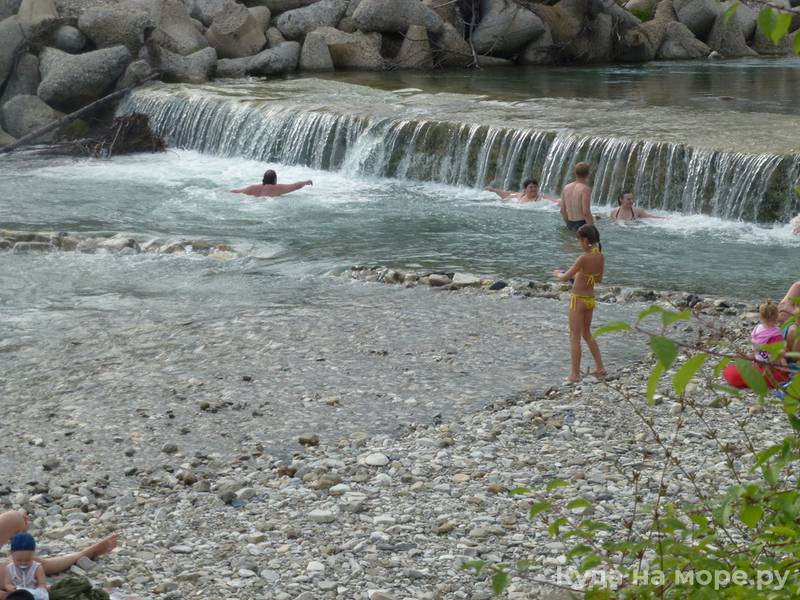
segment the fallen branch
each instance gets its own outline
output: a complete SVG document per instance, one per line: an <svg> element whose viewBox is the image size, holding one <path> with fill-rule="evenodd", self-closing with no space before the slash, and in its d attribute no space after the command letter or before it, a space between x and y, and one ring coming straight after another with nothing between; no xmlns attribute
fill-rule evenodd
<svg viewBox="0 0 800 600"><path fill-rule="evenodd" d="M52 131L57 130L67 125L73 121L93 111L104 104L123 96L139 85L135 86L130 86L111 93L99 99L68 115L18 139L14 142L8 145L0 147L0 154L8 153L15 150L21 146L28 144L34 140ZM141 83L149 81L157 77L158 73L153 73L146 78Z"/></svg>

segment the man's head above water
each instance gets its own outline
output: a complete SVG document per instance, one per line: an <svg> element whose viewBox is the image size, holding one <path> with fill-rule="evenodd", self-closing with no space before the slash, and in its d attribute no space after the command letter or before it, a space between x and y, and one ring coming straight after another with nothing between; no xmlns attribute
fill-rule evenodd
<svg viewBox="0 0 800 600"><path fill-rule="evenodd" d="M264 185L275 185L277 182L277 175L275 171L271 169L264 172L262 183Z"/></svg>

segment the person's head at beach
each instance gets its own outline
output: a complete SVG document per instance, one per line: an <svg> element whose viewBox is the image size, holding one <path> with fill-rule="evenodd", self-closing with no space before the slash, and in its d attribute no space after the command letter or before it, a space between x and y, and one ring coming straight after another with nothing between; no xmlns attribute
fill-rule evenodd
<svg viewBox="0 0 800 600"><path fill-rule="evenodd" d="M579 180L584 180L588 178L590 171L590 164L583 162L578 162L575 166L574 171L575 178Z"/></svg>
<svg viewBox="0 0 800 600"><path fill-rule="evenodd" d="M634 198L632 191L626 190L619 195L618 199L618 203L620 207L627 208L633 208Z"/></svg>
<svg viewBox="0 0 800 600"><path fill-rule="evenodd" d="M539 182L535 179L527 179L523 181L523 192L526 196L531 197L536 197L539 192Z"/></svg>
<svg viewBox="0 0 800 600"><path fill-rule="evenodd" d="M31 534L27 533L18 533L11 539L10 546L10 553L13 563L18 567L23 568L27 568L31 566L33 562L36 546L35 540Z"/></svg>
<svg viewBox="0 0 800 600"><path fill-rule="evenodd" d="M576 234L585 252L588 251L592 248L596 248L602 252L602 246L600 240L600 235L598 230L594 225L584 224L577 230Z"/></svg>
<svg viewBox="0 0 800 600"><path fill-rule="evenodd" d="M766 327L773 327L777 325L778 319L778 305L774 304L769 299L767 302L760 305L759 308L759 317L762 324Z"/></svg>
<svg viewBox="0 0 800 600"><path fill-rule="evenodd" d="M277 175L275 171L271 169L264 172L262 183L264 185L275 185L277 182Z"/></svg>

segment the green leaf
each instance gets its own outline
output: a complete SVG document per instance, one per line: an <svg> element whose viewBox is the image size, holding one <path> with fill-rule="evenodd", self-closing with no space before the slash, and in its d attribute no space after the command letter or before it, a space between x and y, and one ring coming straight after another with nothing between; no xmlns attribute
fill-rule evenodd
<svg viewBox="0 0 800 600"><path fill-rule="evenodd" d="M689 310L678 312L667 311L665 310L662 314L662 323L665 327L670 325L678 321L683 320L691 320L691 311Z"/></svg>
<svg viewBox="0 0 800 600"><path fill-rule="evenodd" d="M591 546L584 544L578 544L569 551L565 556L569 559L594 551Z"/></svg>
<svg viewBox="0 0 800 600"><path fill-rule="evenodd" d="M567 519L562 516L549 525L548 531L552 537L556 537L559 533L562 526L568 523Z"/></svg>
<svg viewBox="0 0 800 600"><path fill-rule="evenodd" d="M586 557L578 568L579 572L585 572L603 563L602 562L601 558L595 554L593 554L587 557Z"/></svg>
<svg viewBox="0 0 800 600"><path fill-rule="evenodd" d="M550 492L558 488L567 487L571 484L563 480L555 479L548 482L546 488L548 492Z"/></svg>
<svg viewBox="0 0 800 600"><path fill-rule="evenodd" d="M772 33L771 39L774 45L778 45L787 34L792 21L792 15L784 12L777 13L775 26Z"/></svg>
<svg viewBox="0 0 800 600"><path fill-rule="evenodd" d="M774 526L769 529L770 532L778 536L786 538L796 538L798 532L793 528L785 526Z"/></svg>
<svg viewBox="0 0 800 600"><path fill-rule="evenodd" d="M534 562L530 560L518 560L515 565L517 570L522 571L529 570L533 566Z"/></svg>
<svg viewBox="0 0 800 600"><path fill-rule="evenodd" d="M779 444L768 447L761 451L756 454L756 461L754 467L758 467L765 463L771 458L781 452L783 446Z"/></svg>
<svg viewBox="0 0 800 600"><path fill-rule="evenodd" d="M651 336L650 345L657 359L658 359L665 369L669 369L673 363L678 353L678 349L676 344L668 338L661 336Z"/></svg>
<svg viewBox="0 0 800 600"><path fill-rule="evenodd" d="M673 386L677 394L683 394L687 385L692 378L702 366L707 358L707 354L699 354L692 357L682 365L673 378Z"/></svg>
<svg viewBox="0 0 800 600"><path fill-rule="evenodd" d="M738 397L741 395L741 390L727 385L715 384L711 384L711 389L729 394Z"/></svg>
<svg viewBox="0 0 800 600"><path fill-rule="evenodd" d="M642 321L649 316L658 313L663 313L664 309L661 307L656 305L652 305L640 312L638 317L638 321Z"/></svg>
<svg viewBox="0 0 800 600"><path fill-rule="evenodd" d="M475 572L479 574L484 567L486 563L480 560L473 561L469 561L462 563L461 568L463 570L471 569L475 570Z"/></svg>
<svg viewBox="0 0 800 600"><path fill-rule="evenodd" d="M648 402L651 406L654 402L654 398L659 380L661 376L664 372L664 368L660 362L657 362L648 379L646 394Z"/></svg>
<svg viewBox="0 0 800 600"><path fill-rule="evenodd" d="M723 357L717 364L714 368L714 373L716 377L720 377L723 370L732 360L732 359L728 357Z"/></svg>
<svg viewBox="0 0 800 600"><path fill-rule="evenodd" d="M749 360L736 359L736 365L740 375L749 388L761 397L767 396L769 389L764 377L753 365Z"/></svg>
<svg viewBox="0 0 800 600"><path fill-rule="evenodd" d="M532 491L528 488L524 487L518 487L509 491L508 493L510 496L526 494L531 492Z"/></svg>
<svg viewBox="0 0 800 600"><path fill-rule="evenodd" d="M738 1L732 4L725 12L723 16L723 24L727 27L728 22L733 16L738 8L740 4Z"/></svg>
<svg viewBox="0 0 800 600"><path fill-rule="evenodd" d="M582 508L591 509L592 505L589 501L583 498L579 498L569 502L566 506L567 510L572 510Z"/></svg>
<svg viewBox="0 0 800 600"><path fill-rule="evenodd" d="M739 516L742 522L750 528L755 528L758 523L761 519L764 513L763 507L753 504L745 504L740 511Z"/></svg>
<svg viewBox="0 0 800 600"><path fill-rule="evenodd" d="M629 324L624 322L612 322L596 329L593 334L593 338L597 338L604 334L616 332L621 331L630 331L631 328Z"/></svg>
<svg viewBox="0 0 800 600"><path fill-rule="evenodd" d="M787 33L792 20L792 15L769 8L765 8L760 11L757 19L757 23L759 28L765 36L771 40L775 46L784 38Z"/></svg>
<svg viewBox="0 0 800 600"><path fill-rule="evenodd" d="M535 503L529 508L529 518L532 519L544 512L549 511L552 507L552 503L545 501L541 502Z"/></svg>
<svg viewBox="0 0 800 600"><path fill-rule="evenodd" d="M765 6L759 13L757 19L757 26L766 37L771 39L772 32L775 27L775 17L771 8Z"/></svg>
<svg viewBox="0 0 800 600"><path fill-rule="evenodd" d="M492 588L494 595L501 595L508 585L509 581L508 575L503 571L498 571L492 578Z"/></svg>

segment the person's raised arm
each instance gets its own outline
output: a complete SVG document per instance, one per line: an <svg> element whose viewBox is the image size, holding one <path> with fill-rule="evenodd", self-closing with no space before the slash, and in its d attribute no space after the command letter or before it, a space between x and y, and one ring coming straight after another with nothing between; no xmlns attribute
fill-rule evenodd
<svg viewBox="0 0 800 600"><path fill-rule="evenodd" d="M581 191L581 202L583 217L587 224L591 225L595 222L591 211L590 198L591 200L591 188L585 185Z"/></svg>
<svg viewBox="0 0 800 600"><path fill-rule="evenodd" d="M485 190L486 191L492 192L499 196L502 199L506 199L513 193L498 188L490 187L486 187Z"/></svg>
<svg viewBox="0 0 800 600"><path fill-rule="evenodd" d="M669 217L655 215L646 211L645 209L635 208L637 218L646 218L661 219L665 219Z"/></svg>
<svg viewBox="0 0 800 600"><path fill-rule="evenodd" d="M561 281L568 281L573 278L580 269L580 264L582 257L579 257L575 262L570 269L565 272L561 272L560 270L555 270L552 272L553 276L557 278Z"/></svg>

